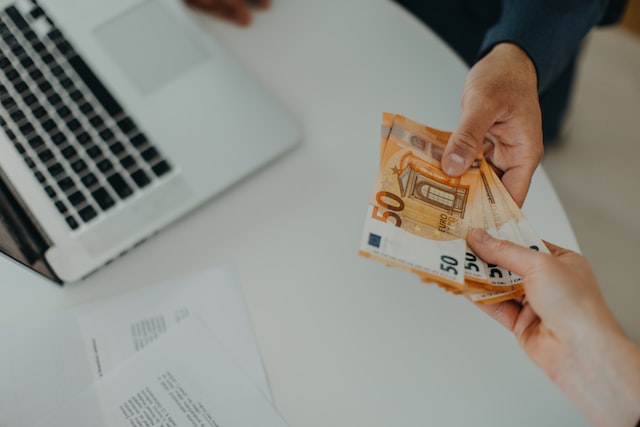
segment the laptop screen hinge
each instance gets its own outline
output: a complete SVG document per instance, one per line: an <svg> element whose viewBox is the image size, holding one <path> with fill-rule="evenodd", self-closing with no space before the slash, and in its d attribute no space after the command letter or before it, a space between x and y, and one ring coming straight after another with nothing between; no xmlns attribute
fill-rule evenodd
<svg viewBox="0 0 640 427"><path fill-rule="evenodd" d="M29 211L21 200L4 174L0 170L0 251L13 259L58 283L62 282L51 269L43 255L51 246L50 240L37 224Z"/></svg>

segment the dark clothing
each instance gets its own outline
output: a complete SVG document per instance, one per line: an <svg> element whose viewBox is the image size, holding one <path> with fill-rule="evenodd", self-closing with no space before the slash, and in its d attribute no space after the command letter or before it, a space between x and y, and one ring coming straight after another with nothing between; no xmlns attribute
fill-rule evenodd
<svg viewBox="0 0 640 427"><path fill-rule="evenodd" d="M487 54L497 43L512 42L521 47L531 58L537 71L539 92L543 118L543 131L546 142L555 139L558 134L571 91L577 58L583 38L594 26L614 23L621 17L627 0L493 0L480 2L472 0L427 1L423 0L395 0L425 23L456 51L461 58L470 66Z"/></svg>

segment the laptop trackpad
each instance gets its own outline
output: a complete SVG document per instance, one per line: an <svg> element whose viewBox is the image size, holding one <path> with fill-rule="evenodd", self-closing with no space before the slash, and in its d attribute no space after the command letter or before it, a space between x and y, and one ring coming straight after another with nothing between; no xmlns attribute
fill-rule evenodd
<svg viewBox="0 0 640 427"><path fill-rule="evenodd" d="M207 53L199 47L197 43L189 37L160 2L156 0L148 0L123 13L94 29L95 36L111 57L144 95L148 94L192 68L206 62L208 58Z"/></svg>

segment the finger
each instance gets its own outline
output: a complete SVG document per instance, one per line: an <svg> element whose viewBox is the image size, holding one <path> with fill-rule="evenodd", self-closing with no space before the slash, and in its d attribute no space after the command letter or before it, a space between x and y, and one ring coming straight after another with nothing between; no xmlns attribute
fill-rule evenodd
<svg viewBox="0 0 640 427"><path fill-rule="evenodd" d="M511 196L519 207L522 207L531 183L532 172L529 168L523 167L515 167L504 172L501 178L502 183Z"/></svg>
<svg viewBox="0 0 640 427"><path fill-rule="evenodd" d="M487 262L499 265L521 276L526 276L529 271L535 267L538 260L545 255L538 252L505 240L497 239L491 236L485 231L481 229L473 229L469 234L467 240L470 247L480 258Z"/></svg>
<svg viewBox="0 0 640 427"><path fill-rule="evenodd" d="M564 248L543 240L543 242L547 247L552 255L555 256L560 256L569 253L574 253L571 250Z"/></svg>
<svg viewBox="0 0 640 427"><path fill-rule="evenodd" d="M206 12L223 19L234 22L239 25L248 25L250 22L250 14L249 9L244 0L185 0L187 5L200 9Z"/></svg>
<svg viewBox="0 0 640 427"><path fill-rule="evenodd" d="M250 3L260 9L267 9L271 4L271 0L251 0Z"/></svg>
<svg viewBox="0 0 640 427"><path fill-rule="evenodd" d="M450 176L459 176L467 171L477 156L484 143L485 136L495 121L495 117L480 105L471 104L463 111L460 123L451 136L445 148L441 165L444 172Z"/></svg>

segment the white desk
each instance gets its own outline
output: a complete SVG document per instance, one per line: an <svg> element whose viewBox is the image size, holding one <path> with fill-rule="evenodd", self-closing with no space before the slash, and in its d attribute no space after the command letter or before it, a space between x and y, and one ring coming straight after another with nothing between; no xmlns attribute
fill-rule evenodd
<svg viewBox="0 0 640 427"><path fill-rule="evenodd" d="M306 136L301 147L81 283L59 288L0 258L0 323L7 323L216 265L231 264L238 270L278 409L292 427L457 426L575 426L587 423L541 371L528 361L510 334L462 298L422 284L413 276L359 257L357 253L367 203L377 168L381 111L397 112L440 128L454 129L459 115L459 96L466 69L428 30L394 4L381 0L275 0L272 10L258 15L251 29L240 29L208 19L207 24L299 120ZM576 243L563 211L543 171L538 172L525 211L542 237L575 249Z"/></svg>

